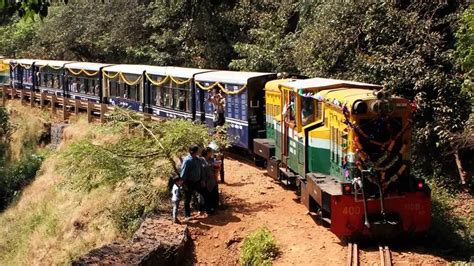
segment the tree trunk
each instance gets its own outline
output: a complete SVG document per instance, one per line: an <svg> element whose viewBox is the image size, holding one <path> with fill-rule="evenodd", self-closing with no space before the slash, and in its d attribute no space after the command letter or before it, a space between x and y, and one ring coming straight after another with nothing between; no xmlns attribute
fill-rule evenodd
<svg viewBox="0 0 474 266"><path fill-rule="evenodd" d="M462 166L462 164L461 160L459 156L459 151L457 148L454 153L454 155L457 167L459 172L461 183L462 185L466 185L466 177L467 175Z"/></svg>

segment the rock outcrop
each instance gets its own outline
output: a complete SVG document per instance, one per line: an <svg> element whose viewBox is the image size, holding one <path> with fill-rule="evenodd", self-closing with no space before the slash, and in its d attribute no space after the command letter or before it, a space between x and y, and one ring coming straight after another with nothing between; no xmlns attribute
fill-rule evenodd
<svg viewBox="0 0 474 266"><path fill-rule="evenodd" d="M72 265L88 265L92 264L97 265L190 265L193 263L192 254L192 245L190 241L187 226L174 224L168 219L161 218L157 215L152 215L145 219L141 226L129 241L115 242L93 250L73 262Z"/></svg>

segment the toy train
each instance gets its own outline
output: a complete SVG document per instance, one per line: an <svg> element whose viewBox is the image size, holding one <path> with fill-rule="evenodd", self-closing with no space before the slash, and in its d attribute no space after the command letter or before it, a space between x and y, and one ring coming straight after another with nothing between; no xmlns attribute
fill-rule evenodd
<svg viewBox="0 0 474 266"><path fill-rule="evenodd" d="M425 232L431 225L431 203L430 190L423 181L410 175L411 104L405 99L389 95L381 86L363 83L329 79L280 78L274 73L240 72L190 68L137 65L118 65L47 60L3 60L3 70L9 73L4 79L7 86L20 90L41 92L86 101L121 106L160 117L190 119L201 122L213 127L214 109L208 99L210 91L215 88L224 93L226 102L224 115L228 125L227 134L236 139L234 145L250 152L266 163L269 175L285 184L296 186L302 202L312 213L316 213L339 238L350 238L364 236L389 236L401 234L413 234Z"/></svg>

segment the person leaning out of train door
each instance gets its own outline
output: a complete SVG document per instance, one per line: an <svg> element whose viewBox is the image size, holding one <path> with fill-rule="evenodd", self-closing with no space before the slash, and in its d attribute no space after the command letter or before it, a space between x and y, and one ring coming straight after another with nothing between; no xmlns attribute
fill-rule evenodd
<svg viewBox="0 0 474 266"><path fill-rule="evenodd" d="M213 105L214 109L214 127L221 126L225 125L225 107L226 101L225 103L225 98L222 94L221 90L217 89L219 88L214 88L211 96L210 97L210 101Z"/></svg>
<svg viewBox="0 0 474 266"><path fill-rule="evenodd" d="M180 175L183 180L184 200L185 221L189 221L191 214L191 210L190 205L193 194L200 189L200 183L202 175L202 162L198 156L199 147L195 145L191 145L189 148L189 155L186 156L182 162Z"/></svg>

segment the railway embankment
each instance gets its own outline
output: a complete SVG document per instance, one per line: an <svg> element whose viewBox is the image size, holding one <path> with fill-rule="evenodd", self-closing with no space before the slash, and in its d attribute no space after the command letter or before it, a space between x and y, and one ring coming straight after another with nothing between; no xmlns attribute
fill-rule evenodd
<svg viewBox="0 0 474 266"><path fill-rule="evenodd" d="M174 161L188 146L187 140L202 143L210 141L201 137L209 137L206 127L195 126L186 121L166 122L147 121L128 113L114 114L109 124L89 124L86 117L79 116L73 117L65 124L53 117L44 118L40 124L35 124L32 115L44 116L43 110L26 107L26 113L16 112L16 116L21 117L33 132L37 132L37 140L44 139L43 128L48 125L47 142L31 144L43 156L37 169L18 191L16 197L0 215L0 265L68 264L74 261L90 261L98 258L137 264L153 263L159 260L180 263L179 258L194 258L188 253L187 227L172 225L166 218L170 217L168 179L179 160ZM25 137L15 136L15 142L20 144L26 141ZM157 149L156 140L160 140L161 150ZM150 212L159 214L149 218ZM177 148L183 145L183 151ZM18 103L19 109L24 108Z"/></svg>

